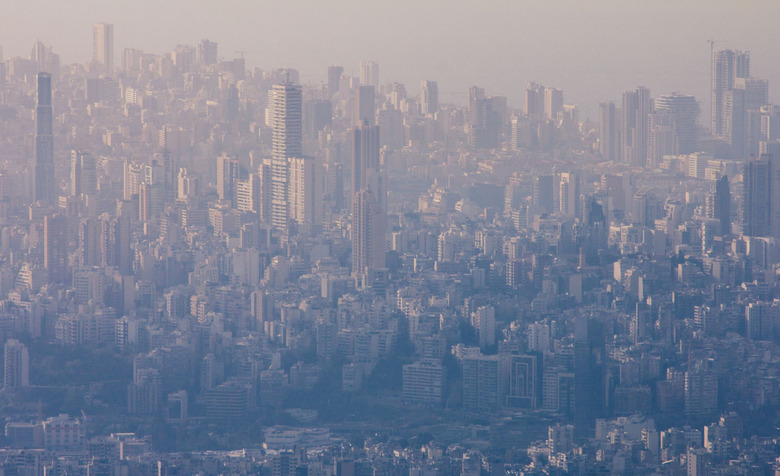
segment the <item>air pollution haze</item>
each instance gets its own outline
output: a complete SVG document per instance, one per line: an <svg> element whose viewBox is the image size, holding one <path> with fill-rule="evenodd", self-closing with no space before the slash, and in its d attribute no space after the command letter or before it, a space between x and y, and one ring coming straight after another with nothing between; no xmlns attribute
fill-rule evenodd
<svg viewBox="0 0 780 476"><path fill-rule="evenodd" d="M25 475L498 476L578 474L780 475L780 106L776 104L780 2L405 0L389 1L5 0L0 7L0 347L0 475Z"/></svg>
<svg viewBox="0 0 780 476"><path fill-rule="evenodd" d="M374 1L344 0L321 1L175 0L161 2L152 0L120 1L75 0L66 2L8 0L4 2L0 33L6 56L27 56L30 42L37 39L52 45L65 62L85 62L91 55L90 25L96 22L114 23L116 53L127 47L157 53L206 38L219 42L223 60L239 56L243 50L248 66L269 69L293 66L301 71L301 82L312 85L325 81L324 72L330 64L344 64L347 72L356 72L360 61L370 59L382 65L382 80L412 84L429 77L440 82L442 101L465 104L467 87L477 83L493 94L506 95L514 106L522 107L522 93L526 83L532 80L566 90L568 101L579 106L585 116L595 120L598 102L619 99L616 92L641 85L660 95L677 91L695 96L702 104L703 118L709 113L709 40L714 40L716 48L748 49L756 57L771 57L780 41L776 20L780 15L780 3L769 1L570 1L478 0ZM755 75L771 81L780 78L780 61L767 61L755 68Z"/></svg>

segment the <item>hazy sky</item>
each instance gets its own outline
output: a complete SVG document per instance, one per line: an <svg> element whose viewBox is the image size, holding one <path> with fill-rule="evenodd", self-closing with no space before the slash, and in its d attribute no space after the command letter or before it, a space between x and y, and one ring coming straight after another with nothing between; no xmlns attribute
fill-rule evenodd
<svg viewBox="0 0 780 476"><path fill-rule="evenodd" d="M195 44L203 37L219 42L219 55L226 60L238 56L237 50L246 50L247 65L264 68L297 67L305 85L326 82L326 67L338 63L357 75L360 60L374 60L380 65L380 80L404 82L410 95L416 95L420 79L438 80L441 101L464 103L469 85L483 86L488 95L506 95L513 106L522 107L522 91L529 80L564 90L565 102L580 105L582 118L595 116L598 102L619 99L621 91L641 85L649 87L654 97L674 91L695 95L700 102L705 125L709 116L709 39L716 39L716 47L750 50L752 74L770 80L770 98L777 102L776 89L780 83L780 53L776 52L780 37L780 1L728 1L440 0L126 0L2 0L0 8L0 40L5 58L28 55L35 38L52 45L66 63L87 61L91 55L91 25L96 22L114 23L116 65L125 46L155 53L170 51L178 44Z"/></svg>

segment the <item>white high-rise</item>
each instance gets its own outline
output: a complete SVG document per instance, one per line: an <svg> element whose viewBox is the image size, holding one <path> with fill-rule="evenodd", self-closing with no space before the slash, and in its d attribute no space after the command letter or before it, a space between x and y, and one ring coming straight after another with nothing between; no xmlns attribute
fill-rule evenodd
<svg viewBox="0 0 780 476"><path fill-rule="evenodd" d="M378 64L373 61L364 61L361 63L360 74L360 85L379 87L379 71Z"/></svg>
<svg viewBox="0 0 780 476"><path fill-rule="evenodd" d="M273 152L272 157L272 188L271 223L275 228L284 229L288 226L289 212L288 196L289 180L289 158L303 157L302 150L302 94L301 87L285 81L285 83L273 86L269 93L268 106L269 110L268 121L272 131Z"/></svg>

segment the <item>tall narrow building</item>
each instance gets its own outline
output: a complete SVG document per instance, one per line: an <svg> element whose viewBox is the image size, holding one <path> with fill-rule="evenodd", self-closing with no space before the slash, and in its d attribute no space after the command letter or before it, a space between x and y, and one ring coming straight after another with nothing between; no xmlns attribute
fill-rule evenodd
<svg viewBox="0 0 780 476"><path fill-rule="evenodd" d="M438 86L436 81L425 80L421 82L419 99L421 111L422 114L433 114L437 113L439 109L438 90Z"/></svg>
<svg viewBox="0 0 780 476"><path fill-rule="evenodd" d="M649 115L652 111L652 103L649 89L640 86L637 90L624 92L622 98L622 119L621 123L622 143L622 161L633 166L644 166L648 155L648 147Z"/></svg>
<svg viewBox="0 0 780 476"><path fill-rule="evenodd" d="M359 191L369 185L370 169L378 173L380 166L380 141L379 126L370 125L366 121L361 126L353 128L352 133L351 176L351 192L353 197Z"/></svg>
<svg viewBox="0 0 780 476"><path fill-rule="evenodd" d="M618 151L618 141L617 120L615 104L611 102L599 104L599 151L604 160L616 162L619 156Z"/></svg>
<svg viewBox="0 0 780 476"><path fill-rule="evenodd" d="M15 339L8 339L4 346L4 365L3 388L7 390L15 388L29 387L29 356L27 347L22 343Z"/></svg>
<svg viewBox="0 0 780 476"><path fill-rule="evenodd" d="M101 72L110 75L114 73L114 60L113 25L105 23L97 23L93 25L93 60L96 64L101 66Z"/></svg>
<svg viewBox="0 0 780 476"><path fill-rule="evenodd" d="M269 93L268 105L270 114L270 126L272 130L272 143L273 147L272 162L272 188L271 223L275 228L284 229L288 226L289 212L288 196L289 182L289 158L303 157L302 150L302 92L300 87L289 82L273 86Z"/></svg>
<svg viewBox="0 0 780 476"><path fill-rule="evenodd" d="M353 196L352 219L352 271L355 276L364 278L371 275L371 271L385 267L385 216L375 196L370 190L362 189Z"/></svg>
<svg viewBox="0 0 780 476"><path fill-rule="evenodd" d="M49 281L57 283L63 283L67 282L69 277L68 268L68 254L67 250L68 236L67 221L65 216L57 214L52 215L47 215L44 219L44 266L48 273Z"/></svg>
<svg viewBox="0 0 780 476"><path fill-rule="evenodd" d="M48 73L39 73L37 77L37 96L36 119L34 185L34 200L42 203L51 205L56 201L56 195L54 173L53 133L52 92L51 77Z"/></svg>
<svg viewBox="0 0 780 476"><path fill-rule="evenodd" d="M711 94L711 134L716 137L721 137L723 133L724 118L723 105L725 93L733 89L736 78L746 78L750 76L750 59L749 52L745 52L732 50L720 50L713 53L712 59Z"/></svg>

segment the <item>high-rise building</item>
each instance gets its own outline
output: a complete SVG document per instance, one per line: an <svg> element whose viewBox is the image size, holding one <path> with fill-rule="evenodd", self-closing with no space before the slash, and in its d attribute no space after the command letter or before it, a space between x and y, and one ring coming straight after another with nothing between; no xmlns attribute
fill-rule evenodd
<svg viewBox="0 0 780 476"><path fill-rule="evenodd" d="M678 145L678 154L689 154L698 151L698 124L699 106L695 98L692 96L680 94L675 92L670 95L665 95L654 99L654 103L655 113L669 113L671 120L671 127Z"/></svg>
<svg viewBox="0 0 780 476"><path fill-rule="evenodd" d="M52 96L51 76L47 73L39 73L37 77L37 96L36 119L35 152L34 181L34 200L46 204L53 204L56 196L54 173Z"/></svg>
<svg viewBox="0 0 780 476"><path fill-rule="evenodd" d="M105 23L97 23L93 25L93 61L101 67L101 72L111 75L114 71L114 58L113 25Z"/></svg>
<svg viewBox="0 0 780 476"><path fill-rule="evenodd" d="M633 91L624 91L622 98L622 119L621 123L622 143L622 161L633 166L644 166L646 161L648 149L648 122L652 107L652 103L649 89L642 86Z"/></svg>
<svg viewBox="0 0 780 476"><path fill-rule="evenodd" d="M310 227L319 223L321 218L322 193L321 186L321 177L316 160L312 157L295 157L289 159L289 177L288 194L289 208L289 221Z"/></svg>
<svg viewBox="0 0 780 476"><path fill-rule="evenodd" d="M198 45L198 61L201 65L206 66L218 63L218 46L217 42L213 42L207 39L202 39Z"/></svg>
<svg viewBox="0 0 780 476"><path fill-rule="evenodd" d="M360 277L370 276L371 272L378 269L385 268L386 259L385 240L385 215L374 194L369 189L362 189L353 195L352 210L352 271L355 276Z"/></svg>
<svg viewBox="0 0 780 476"><path fill-rule="evenodd" d="M578 173L572 172L564 172L560 174L559 191L559 209L563 214L571 216L578 217L580 213L581 204L580 189L580 177Z"/></svg>
<svg viewBox="0 0 780 476"><path fill-rule="evenodd" d="M527 85L525 92L525 110L526 116L532 119L540 119L544 117L545 109L545 88L534 82L532 82Z"/></svg>
<svg viewBox="0 0 780 476"><path fill-rule="evenodd" d="M352 129L351 179L351 191L352 195L372 184L369 183L369 178L372 170L377 173L380 167L380 135L379 126L370 125L366 122L360 126ZM372 191L377 192L375 186Z"/></svg>
<svg viewBox="0 0 780 476"><path fill-rule="evenodd" d="M331 96L339 92L341 78L345 69L341 66L329 66L328 69L328 92L330 96Z"/></svg>
<svg viewBox="0 0 780 476"><path fill-rule="evenodd" d="M224 200L230 203L232 207L236 207L238 199L238 184L241 177L241 165L238 159L227 155L224 152L221 156L217 157L217 175L216 179L217 191L220 200Z"/></svg>
<svg viewBox="0 0 780 476"><path fill-rule="evenodd" d="M714 195L713 218L719 220L720 224L720 231L722 235L727 235L731 233L731 197L728 176L724 175L717 180Z"/></svg>
<svg viewBox="0 0 780 476"><path fill-rule="evenodd" d="M48 273L50 282L62 283L67 282L69 276L68 269L68 255L67 250L68 236L67 221L65 216L57 214L52 215L47 215L44 219L44 266Z"/></svg>
<svg viewBox="0 0 780 476"><path fill-rule="evenodd" d="M83 195L89 195L97 192L97 176L96 161L92 155L84 152L73 150L71 153L71 171L70 175L71 182L70 186L71 196L77 197Z"/></svg>
<svg viewBox="0 0 780 476"><path fill-rule="evenodd" d="M360 69L360 85L372 86L376 88L379 86L379 69L378 64L373 61L362 61Z"/></svg>
<svg viewBox="0 0 780 476"><path fill-rule="evenodd" d="M353 124L357 126L367 122L372 125L375 124L375 90L374 86L361 85L357 88L355 98L355 109L353 117Z"/></svg>
<svg viewBox="0 0 780 476"><path fill-rule="evenodd" d="M287 82L282 84L274 85L269 92L269 118L272 135L273 150L272 159L272 191L271 222L274 227L284 230L288 224L289 213L288 192L289 158L303 157L302 144L302 92L300 87Z"/></svg>
<svg viewBox="0 0 780 476"><path fill-rule="evenodd" d="M544 88L544 98L545 118L552 120L557 120L558 113L563 111L563 91L555 88Z"/></svg>
<svg viewBox="0 0 780 476"><path fill-rule="evenodd" d="M420 112L423 114L433 114L437 113L439 109L438 86L436 81L425 80L421 81L419 102L420 104Z"/></svg>
<svg viewBox="0 0 780 476"><path fill-rule="evenodd" d="M8 339L4 346L4 383L3 388L7 390L15 388L29 387L29 356L27 347L22 343L15 339Z"/></svg>
<svg viewBox="0 0 780 476"><path fill-rule="evenodd" d="M618 139L617 118L615 104L611 102L599 104L599 150L602 157L608 161L617 161L619 156L618 149Z"/></svg>
<svg viewBox="0 0 780 476"><path fill-rule="evenodd" d="M733 88L736 78L746 78L750 76L750 61L749 52L736 51L732 50L720 50L713 53L712 61L711 92L711 134L716 137L721 137L723 134L723 102L725 93Z"/></svg>
<svg viewBox="0 0 780 476"><path fill-rule="evenodd" d="M774 159L771 155L762 155L757 158L747 161L743 166L742 226L742 234L747 236L774 237L780 237L780 205L780 173Z"/></svg>
<svg viewBox="0 0 780 476"><path fill-rule="evenodd" d="M596 419L600 417L604 406L603 369L606 358L604 326L602 322L586 313L576 316L575 323L574 361L575 379L575 437L584 438L594 436Z"/></svg>

